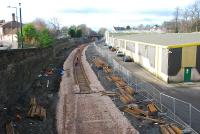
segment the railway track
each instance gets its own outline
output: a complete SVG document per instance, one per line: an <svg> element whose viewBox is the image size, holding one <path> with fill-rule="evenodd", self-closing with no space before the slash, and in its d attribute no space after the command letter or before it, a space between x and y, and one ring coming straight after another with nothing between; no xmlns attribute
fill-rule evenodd
<svg viewBox="0 0 200 134"><path fill-rule="evenodd" d="M87 94L91 93L90 83L88 79L82 64L81 58L82 52L85 46L83 45L79 47L75 55L73 63L74 73L74 78L77 85L79 85L79 88L80 90L79 94Z"/></svg>

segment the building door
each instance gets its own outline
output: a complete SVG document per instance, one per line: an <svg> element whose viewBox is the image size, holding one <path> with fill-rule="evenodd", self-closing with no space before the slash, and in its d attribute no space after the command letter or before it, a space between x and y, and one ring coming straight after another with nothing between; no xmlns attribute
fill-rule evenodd
<svg viewBox="0 0 200 134"><path fill-rule="evenodd" d="M185 67L184 72L184 81L186 82L190 82L191 80L191 67Z"/></svg>

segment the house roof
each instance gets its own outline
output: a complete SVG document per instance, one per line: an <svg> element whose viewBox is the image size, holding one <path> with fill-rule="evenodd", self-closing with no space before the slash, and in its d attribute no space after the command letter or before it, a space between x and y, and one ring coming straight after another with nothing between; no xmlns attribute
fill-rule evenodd
<svg viewBox="0 0 200 134"><path fill-rule="evenodd" d="M4 28L6 28L17 27L17 25L20 26L20 23L15 21L8 21L10 22L6 22L1 25L0 26Z"/></svg>
<svg viewBox="0 0 200 134"><path fill-rule="evenodd" d="M131 33L127 34L122 33L124 34L112 34L112 36L116 38L128 40L135 41L152 44L156 45L160 45L166 48L176 48L180 47L189 46L200 45L200 33L161 33L163 34L157 33L148 33L130 34Z"/></svg>

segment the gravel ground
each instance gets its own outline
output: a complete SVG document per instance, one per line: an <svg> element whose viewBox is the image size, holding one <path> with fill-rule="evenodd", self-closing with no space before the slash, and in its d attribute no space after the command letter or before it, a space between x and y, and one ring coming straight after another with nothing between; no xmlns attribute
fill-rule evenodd
<svg viewBox="0 0 200 134"><path fill-rule="evenodd" d="M116 87L117 88L113 82L109 82L105 77L105 72L104 74L102 70L95 69L97 68L92 64L92 58L93 60L94 56L96 57L100 57L94 48L94 46L89 46L86 52L86 54L87 60L92 68L94 72L95 72L98 77L99 80L105 89L111 91L116 91ZM126 113L124 113L125 116L138 131L142 134L160 134L160 130L158 125L150 123L147 121L145 121L139 120L130 115ZM116 106L120 109L120 108L124 106L124 105L119 99L119 98L114 97L116 98L111 98ZM142 96L138 95L137 95L133 97L139 100L140 99L145 99ZM103 59L102 56L101 58ZM104 60L105 62L105 59Z"/></svg>

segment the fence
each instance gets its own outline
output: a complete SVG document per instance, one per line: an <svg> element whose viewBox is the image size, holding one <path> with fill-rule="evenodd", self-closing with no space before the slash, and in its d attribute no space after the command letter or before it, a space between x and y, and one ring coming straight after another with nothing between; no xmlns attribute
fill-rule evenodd
<svg viewBox="0 0 200 134"><path fill-rule="evenodd" d="M166 114L166 117L168 117L168 119L173 121L180 125L181 127L186 128L183 130L187 131L191 131L193 134L197 134L200 133L200 129L199 125L200 121L200 111L191 105L191 104L181 100L165 94L161 92L151 84L144 81L136 77L128 70L114 59L113 60L112 54L111 52L95 44L95 46L94 44L96 50L100 55L106 59L110 66L112 66L113 70L114 70L113 73L118 75L122 77L129 85L134 87L138 93L146 98L151 100L156 103L161 112Z"/></svg>

